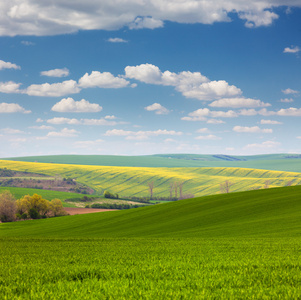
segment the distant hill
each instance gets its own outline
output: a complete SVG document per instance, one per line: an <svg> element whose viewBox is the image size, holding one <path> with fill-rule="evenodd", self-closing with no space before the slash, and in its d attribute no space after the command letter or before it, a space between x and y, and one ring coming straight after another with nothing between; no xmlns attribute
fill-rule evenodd
<svg viewBox="0 0 301 300"><path fill-rule="evenodd" d="M7 160L31 162L66 164L93 165L106 166L146 167L235 167L273 170L297 172L301 172L301 154L276 154L245 156L234 156L217 154L213 155L183 154L156 154L158 155L138 156L124 156L102 155L63 155L41 156L17 157L9 158L5 158L2 160Z"/></svg>
<svg viewBox="0 0 301 300"><path fill-rule="evenodd" d="M220 184L225 183L228 179L232 184L230 191L239 191L263 188L266 184L270 187L277 187L289 185L297 185L301 184L301 173L255 169L226 167L206 168L195 167L185 168L164 168L105 166L43 163L1 160L0 167L18 171L49 175L51 176L60 175L66 178L71 178L90 187L98 193L108 190L113 193L117 193L121 197L136 196L138 197L149 196L149 190L148 183L153 181L154 187L154 197L170 197L171 184L179 183L183 183L183 195L192 194L196 196L212 195L220 192ZM177 192L177 196L179 196L180 191L178 187ZM174 196L176 190L172 187Z"/></svg>
<svg viewBox="0 0 301 300"><path fill-rule="evenodd" d="M270 238L281 237L299 237L301 229L300 217L301 213L301 186L288 187L209 196L125 211L111 212L72 216L58 218L20 222L0 225L0 237L94 237L183 237L204 237L208 238L227 237L250 237L261 238L266 237Z"/></svg>

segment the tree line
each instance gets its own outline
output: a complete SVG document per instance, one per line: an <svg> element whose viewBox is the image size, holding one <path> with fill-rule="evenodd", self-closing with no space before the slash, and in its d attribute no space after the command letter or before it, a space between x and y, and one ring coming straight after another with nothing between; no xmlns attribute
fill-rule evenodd
<svg viewBox="0 0 301 300"><path fill-rule="evenodd" d="M43 199L41 195L35 194L31 196L27 195L17 200L15 198L9 191L5 191L0 194L0 222L10 222L18 220L32 218L30 219L35 219L51 217L62 216L67 214L63 207L62 201L56 198L50 201Z"/></svg>

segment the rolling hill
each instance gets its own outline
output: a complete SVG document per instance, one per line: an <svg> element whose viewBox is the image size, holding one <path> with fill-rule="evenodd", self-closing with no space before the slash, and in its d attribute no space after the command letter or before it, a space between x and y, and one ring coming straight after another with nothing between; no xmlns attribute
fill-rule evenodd
<svg viewBox="0 0 301 300"><path fill-rule="evenodd" d="M0 225L0 237L83 237L87 238L120 237L133 237L172 238L182 237L189 238L251 237L255 238L300 237L301 227L301 186L278 188L255 191L242 192L211 196L179 201L170 203L125 211L98 213L86 215L81 215L13 223Z"/></svg>
<svg viewBox="0 0 301 300"><path fill-rule="evenodd" d="M289 184L296 185L301 184L301 173L288 172L241 168L160 168L126 167L102 166L41 163L6 161L2 160L0 163L0 168L6 168L14 170L31 172L52 175L60 174L64 177L68 177L75 178L77 181L87 185L92 188L98 193L108 190L113 193L118 193L121 197L136 196L140 197L145 196L149 196L148 185L149 182L154 182L154 196L163 197L169 197L170 193L170 184L177 182L183 183L183 194L192 194L196 196L209 195L220 193L220 185L229 180L232 184L231 191L239 191L263 188L267 182L269 187L275 187L284 186Z"/></svg>
<svg viewBox="0 0 301 300"><path fill-rule="evenodd" d="M272 170L296 172L301 172L301 155L297 154L273 154L265 155L243 156L217 155L178 154L157 154L159 155L137 156L124 156L102 155L63 155L39 156L5 158L2 160L7 160L31 162L66 164L92 165L107 166L145 167L231 167L250 168Z"/></svg>

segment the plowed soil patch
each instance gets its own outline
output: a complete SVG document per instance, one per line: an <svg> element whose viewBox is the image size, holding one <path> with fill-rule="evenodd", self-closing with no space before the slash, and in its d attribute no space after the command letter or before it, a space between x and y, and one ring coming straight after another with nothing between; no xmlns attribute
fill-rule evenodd
<svg viewBox="0 0 301 300"><path fill-rule="evenodd" d="M85 208L78 208L64 207L65 211L70 215L83 214L94 213L99 212L114 211L117 209L101 209Z"/></svg>

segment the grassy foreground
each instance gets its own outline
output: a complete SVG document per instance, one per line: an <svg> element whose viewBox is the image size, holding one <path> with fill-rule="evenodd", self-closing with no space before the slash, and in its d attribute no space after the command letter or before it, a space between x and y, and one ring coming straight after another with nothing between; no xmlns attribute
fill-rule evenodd
<svg viewBox="0 0 301 300"><path fill-rule="evenodd" d="M0 224L0 293L3 299L255 299L299 299L301 295L300 285L301 281L301 186L291 187L204 197L126 211L110 212L19 222L7 224Z"/></svg>

